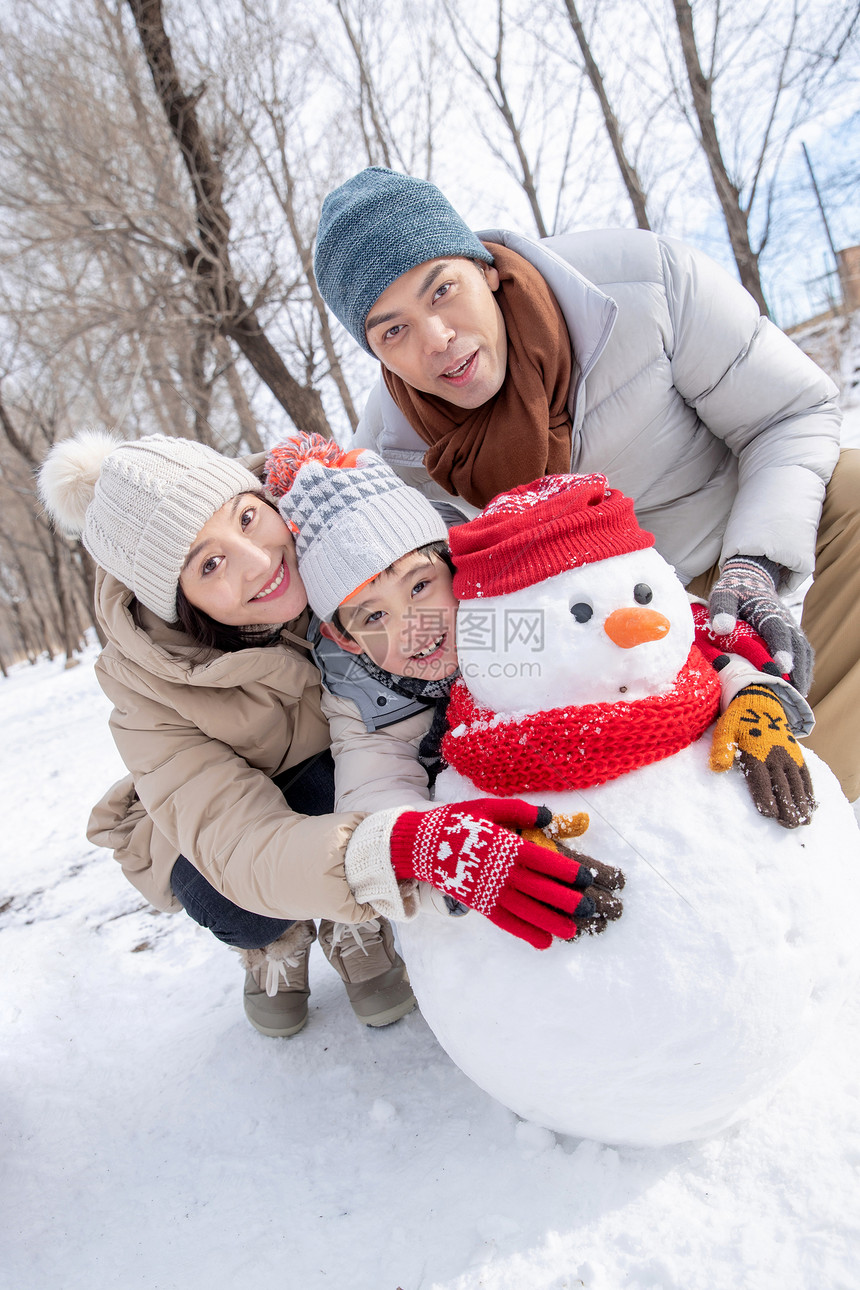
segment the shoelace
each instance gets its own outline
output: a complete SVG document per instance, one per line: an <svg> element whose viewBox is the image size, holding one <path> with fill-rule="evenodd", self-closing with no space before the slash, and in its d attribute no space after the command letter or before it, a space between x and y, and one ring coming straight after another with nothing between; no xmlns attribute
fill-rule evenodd
<svg viewBox="0 0 860 1290"><path fill-rule="evenodd" d="M332 950L343 942L349 934L354 939L352 944L343 945L341 949L341 956L346 957L360 950L366 957L369 953L368 945L377 945L381 943L380 922L375 918L360 924L334 923L331 941ZM364 938L359 934L361 929L368 929L369 933Z"/></svg>
<svg viewBox="0 0 860 1290"><path fill-rule="evenodd" d="M273 997L277 995L281 977L289 989L290 983L287 972L287 967L296 968L300 966L302 958L306 956L308 950L301 950L291 954L275 959L267 957L267 968L265 989L268 996Z"/></svg>

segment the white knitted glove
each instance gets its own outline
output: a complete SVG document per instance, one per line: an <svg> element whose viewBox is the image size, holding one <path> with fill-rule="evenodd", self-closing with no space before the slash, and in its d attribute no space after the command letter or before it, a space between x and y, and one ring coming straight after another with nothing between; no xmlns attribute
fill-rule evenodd
<svg viewBox="0 0 860 1290"><path fill-rule="evenodd" d="M348 884L358 902L369 905L381 916L393 921L408 921L418 913L417 882L399 882L394 873L391 861L390 838L396 820L407 810L415 810L414 805L376 811L365 818L353 831L345 852L345 871Z"/></svg>

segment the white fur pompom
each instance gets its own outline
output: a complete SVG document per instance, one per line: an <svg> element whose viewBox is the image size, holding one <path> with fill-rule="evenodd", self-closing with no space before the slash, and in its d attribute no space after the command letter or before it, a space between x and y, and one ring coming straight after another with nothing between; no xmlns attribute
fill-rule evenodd
<svg viewBox="0 0 860 1290"><path fill-rule="evenodd" d="M39 493L46 510L57 527L70 536L77 536L83 531L87 509L92 500L103 461L122 441L105 431L89 430L56 444L49 453L39 473L38 482Z"/></svg>

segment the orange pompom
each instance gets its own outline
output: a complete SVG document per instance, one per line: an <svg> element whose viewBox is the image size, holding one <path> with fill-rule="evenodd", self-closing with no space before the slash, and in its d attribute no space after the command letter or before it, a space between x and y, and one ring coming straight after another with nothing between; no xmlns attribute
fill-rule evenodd
<svg viewBox="0 0 860 1290"><path fill-rule="evenodd" d="M317 461L329 468L350 468L356 466L361 450L344 451L334 440L328 440L318 434L302 433L275 446L268 455L265 464L264 484L268 493L276 499L289 492L301 467L309 461Z"/></svg>

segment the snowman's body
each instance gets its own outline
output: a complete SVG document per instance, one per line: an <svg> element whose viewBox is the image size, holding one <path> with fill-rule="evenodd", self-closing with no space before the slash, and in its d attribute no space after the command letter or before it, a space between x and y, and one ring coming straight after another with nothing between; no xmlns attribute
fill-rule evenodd
<svg viewBox="0 0 860 1290"><path fill-rule="evenodd" d="M716 774L708 768L711 729L689 747L596 787L542 791L539 769L525 790L500 793L547 805L556 813L587 812L591 823L574 847L625 871L624 914L600 936L584 936L539 952L473 913L457 918L427 911L400 929L403 951L423 1014L449 1056L480 1086L523 1117L562 1132L619 1144L660 1145L708 1135L740 1118L804 1057L837 1012L855 976L860 915L860 831L834 776L820 760L807 753L818 806L810 824L790 831L758 814L739 770ZM687 597L671 568L651 549L563 572L534 587L467 606L496 621L493 651L457 626L461 668L473 698L493 710L495 724L573 704L627 702L668 691L688 655L694 632ZM437 780L436 799L454 802L489 794L451 767ZM629 643L624 611L643 606L646 640ZM566 752L557 748L552 783Z"/></svg>

